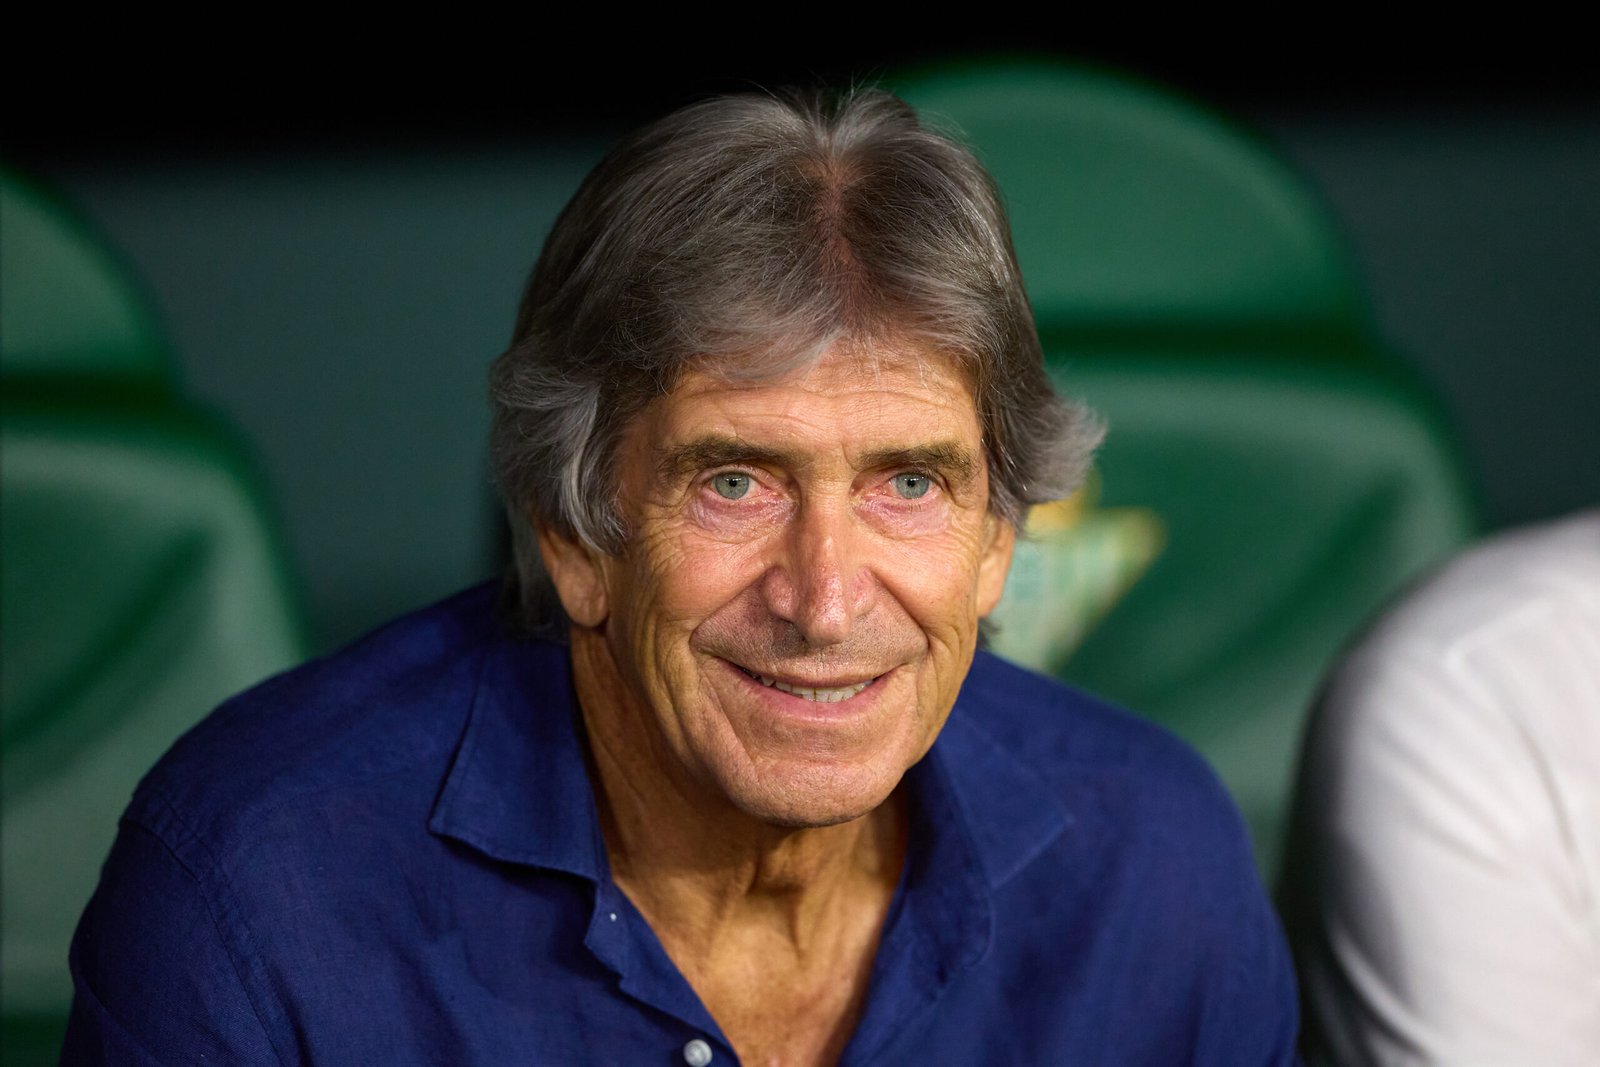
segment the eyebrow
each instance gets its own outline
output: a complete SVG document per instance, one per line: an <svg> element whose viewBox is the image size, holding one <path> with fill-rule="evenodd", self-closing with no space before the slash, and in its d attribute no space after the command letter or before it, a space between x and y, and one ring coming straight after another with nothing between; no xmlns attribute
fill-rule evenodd
<svg viewBox="0 0 1600 1067"><path fill-rule="evenodd" d="M779 466L793 466L799 458L796 454L784 450L758 446L740 438L721 435L712 435L693 440L671 448L662 450L656 464L659 474L666 478L680 477L716 467L750 465Z"/></svg>
<svg viewBox="0 0 1600 1067"><path fill-rule="evenodd" d="M978 461L969 448L956 442L937 442L916 446L871 451L863 455L860 462L863 468L876 470L905 469L933 471L959 483L971 480L977 473Z"/></svg>
<svg viewBox="0 0 1600 1067"><path fill-rule="evenodd" d="M770 466L793 469L803 462L802 454L793 451L757 445L741 438L722 435L708 435L662 451L656 465L660 476L671 479L718 467L747 465ZM964 482L976 477L979 460L968 447L952 441L868 451L860 456L858 463L863 470L905 469L934 471L956 482Z"/></svg>

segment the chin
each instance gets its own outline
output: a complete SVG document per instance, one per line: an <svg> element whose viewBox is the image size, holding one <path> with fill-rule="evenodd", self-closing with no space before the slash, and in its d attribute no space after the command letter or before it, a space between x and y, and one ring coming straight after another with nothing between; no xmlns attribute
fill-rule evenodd
<svg viewBox="0 0 1600 1067"><path fill-rule="evenodd" d="M863 776L859 767L844 771L807 765L784 772L769 769L759 772L760 782L732 784L727 793L736 805L748 815L773 826L795 829L817 828L847 823L872 813L889 799L904 773Z"/></svg>

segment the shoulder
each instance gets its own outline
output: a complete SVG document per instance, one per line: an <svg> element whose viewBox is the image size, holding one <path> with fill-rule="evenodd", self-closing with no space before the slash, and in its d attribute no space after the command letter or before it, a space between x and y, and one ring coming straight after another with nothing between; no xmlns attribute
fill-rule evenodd
<svg viewBox="0 0 1600 1067"><path fill-rule="evenodd" d="M341 793L357 792L405 775L443 775L464 726L485 652L505 638L496 617L493 587L479 586L383 627L341 651L281 674L224 703L176 743L141 783L125 818L158 835L182 858L194 852L184 845L200 843L212 853L261 830L275 819L293 818Z"/></svg>
<svg viewBox="0 0 1600 1067"><path fill-rule="evenodd" d="M986 655L978 656L951 724L958 740L946 759L956 782L978 852L997 892L996 958L1042 969L1066 968L1079 974L1098 1013L1142 1018L1142 1040L1165 1050L1187 1049L1196 1062L1237 1062L1241 1050L1260 1049L1259 1063L1287 1058L1297 1027L1295 984L1279 925L1260 881L1243 824L1232 799L1203 758L1171 732L1088 694ZM1060 954L1063 943L1075 946L1070 963Z"/></svg>
<svg viewBox="0 0 1600 1067"><path fill-rule="evenodd" d="M227 702L180 740L139 785L75 942L73 965L82 1003L102 1002L101 1030L116 1024L145 1035L184 1018L222 1039L295 1050L312 1030L335 1048L349 1030L404 1049L408 1035L430 1032L425 1024L409 1030L394 1006L435 990L459 990L461 937L498 945L505 935L495 903L508 891L498 867L434 829L431 818L462 760L473 724L504 714L510 738L541 709L560 710L559 698L526 691L541 682L564 695L566 649L517 640L499 621L493 589L479 587L387 626L345 650L282 675ZM518 894L518 922L564 915L560 886ZM483 819L497 826L528 810L520 795L491 804ZM455 909L465 900L482 910L464 927ZM230 1052L213 1057L225 1062L255 1062ZM447 952L433 938L450 930ZM149 989L160 989L163 1003L155 1007ZM379 1024L361 1031L357 1017Z"/></svg>
<svg viewBox="0 0 1600 1067"><path fill-rule="evenodd" d="M1381 1059L1403 1045L1439 1062L1497 1059L1493 1049L1545 1050L1528 1059L1552 1062L1573 1032L1556 1021L1574 984L1571 977L1593 963L1593 951L1579 950L1585 919L1561 903L1583 899L1584 863L1571 846L1600 815L1586 800L1600 756L1594 695L1600 688L1600 510L1495 536L1457 557L1390 608L1342 658L1321 695L1305 744L1295 831L1285 889L1318 1040L1352 1060Z"/></svg>
<svg viewBox="0 0 1600 1067"><path fill-rule="evenodd" d="M1182 740L1164 728L1093 695L986 653L979 653L962 694L968 725L1068 796L1076 797L1087 783L1095 783L1101 793L1120 784L1136 786L1137 797L1128 797L1130 802L1176 806L1217 817L1230 824L1234 821L1234 807L1221 783L1204 759Z"/></svg>
<svg viewBox="0 0 1600 1067"><path fill-rule="evenodd" d="M1307 739L1301 791L1317 800L1305 813L1319 824L1365 827L1354 840L1364 847L1410 847L1410 836L1458 833L1469 824L1477 835L1493 832L1496 850L1512 857L1535 838L1527 822L1530 813L1561 809L1581 793L1599 754L1593 695L1600 683L1600 509L1498 535L1461 554L1394 604L1344 655L1323 688ZM1495 791L1480 788L1492 779Z"/></svg>
<svg viewBox="0 0 1600 1067"><path fill-rule="evenodd" d="M1500 534L1466 551L1409 592L1370 627L1341 658L1321 696L1314 733L1318 758L1372 746L1405 754L1404 766L1432 759L1457 767L1466 750L1482 749L1483 754L1516 752L1531 739L1549 751L1567 748L1568 720L1584 717L1594 685L1600 684L1600 509Z"/></svg>
<svg viewBox="0 0 1600 1067"><path fill-rule="evenodd" d="M1175 917L1226 899L1250 911L1263 895L1248 837L1234 801L1206 761L1186 743L1163 728L1089 694L985 654L979 654L949 728L955 775L978 834L1013 843L1017 828L1040 818L1017 814L1021 804L1058 811L1063 832L1026 862L1031 874L1126 886L1129 899L1146 901ZM1003 869L1023 869L1008 861Z"/></svg>
<svg viewBox="0 0 1600 1067"><path fill-rule="evenodd" d="M1437 659L1456 654L1472 654L1478 647L1517 640L1516 635L1570 627L1574 620L1586 619L1590 631L1600 626L1600 510L1591 510L1552 522L1510 530L1482 542L1447 563L1404 596L1358 642L1356 654L1382 654Z"/></svg>

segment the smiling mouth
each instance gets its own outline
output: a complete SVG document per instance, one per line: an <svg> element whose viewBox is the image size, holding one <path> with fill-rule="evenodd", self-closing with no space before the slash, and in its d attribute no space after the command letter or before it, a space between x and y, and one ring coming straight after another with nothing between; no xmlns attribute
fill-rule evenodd
<svg viewBox="0 0 1600 1067"><path fill-rule="evenodd" d="M751 671L737 664L732 664L747 676L764 686L810 701L822 703L842 702L860 693L878 679L876 677L861 682L839 687L809 687L789 684L780 680Z"/></svg>

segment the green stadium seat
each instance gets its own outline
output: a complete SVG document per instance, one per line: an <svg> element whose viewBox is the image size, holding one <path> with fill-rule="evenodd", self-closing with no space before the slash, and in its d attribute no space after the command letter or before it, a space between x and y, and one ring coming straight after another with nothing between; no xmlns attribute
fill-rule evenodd
<svg viewBox="0 0 1600 1067"><path fill-rule="evenodd" d="M0 788L4 822L0 840L0 1057L6 1064L55 1063L72 993L65 953L136 781L175 738L226 696L302 659L305 645L283 556L264 493L242 448L228 430L187 403L171 388L171 362L137 289L117 262L54 200L0 172L4 208L3 407L0 412ZM59 322L73 317L81 297L87 310L83 323Z"/></svg>
<svg viewBox="0 0 1600 1067"><path fill-rule="evenodd" d="M168 388L176 370L147 297L126 267L85 221L55 194L0 167L0 374L6 376L59 376Z"/></svg>
<svg viewBox="0 0 1600 1067"><path fill-rule="evenodd" d="M1172 345L1190 352L1217 351L1229 356L1257 349L1363 362L1375 354L1371 317L1348 252L1322 203L1300 178L1262 144L1228 121L1166 90L1106 71L1046 61L976 61L911 73L890 83L926 118L970 143L1001 187L1013 224L1014 240L1042 337L1051 348Z"/></svg>
<svg viewBox="0 0 1600 1067"><path fill-rule="evenodd" d="M1456 445L1426 388L1378 341L1354 267L1325 208L1299 178L1254 137L1170 92L1108 72L1049 63L996 61L914 72L895 87L927 117L953 125L992 170L1005 198L1051 372L1061 387L1106 415L1110 430L1081 532L1051 530L1019 548L1018 570L996 617L996 650L1087 687L1164 724L1192 742L1215 766L1244 811L1264 874L1277 872L1301 732L1314 688L1341 644L1392 592L1468 539L1476 526L1474 502ZM1106 573L1086 573L1090 554Z"/></svg>

